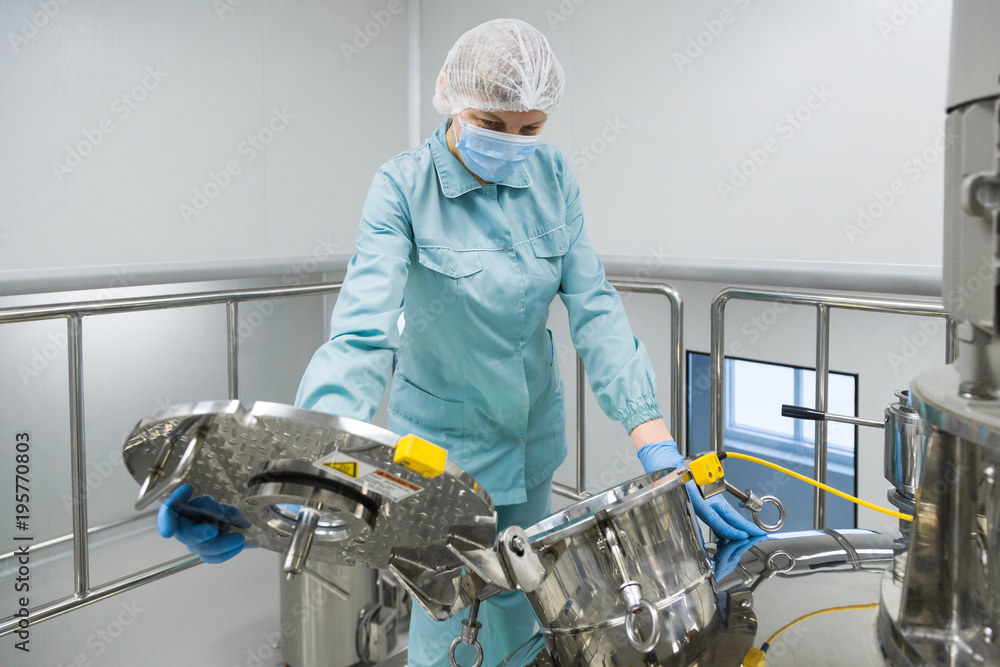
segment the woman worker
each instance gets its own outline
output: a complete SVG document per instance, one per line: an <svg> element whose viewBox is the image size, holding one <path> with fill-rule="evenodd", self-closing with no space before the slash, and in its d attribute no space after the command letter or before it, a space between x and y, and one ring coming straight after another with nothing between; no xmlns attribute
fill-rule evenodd
<svg viewBox="0 0 1000 667"><path fill-rule="evenodd" d="M412 433L445 447L451 460L479 481L497 505L500 531L511 524L530 526L550 514L551 477L566 455L562 386L546 321L550 304L558 293L568 311L571 334L603 411L627 429L647 472L683 461L662 418L647 350L633 335L619 299L586 235L578 185L561 150L538 142L543 128L563 94L564 74L544 35L521 20L503 19L483 23L461 36L448 54L435 86L434 107L447 117L423 145L394 157L378 170L364 206L356 248L333 313L330 340L315 353L300 383L297 406L370 422L389 379L392 356L399 355L390 390L388 428L398 434ZM524 595L514 590L488 599L479 610L486 664L497 664L536 631L536 620ZM460 634L460 617L437 623L415 605L409 630L409 665L447 665L447 645ZM175 534L206 560L221 561L240 551L242 535L214 534L214 525L190 525L170 510L171 499L161 512L161 533ZM736 540L763 533L717 495L706 502L694 491L696 513L719 535Z"/></svg>

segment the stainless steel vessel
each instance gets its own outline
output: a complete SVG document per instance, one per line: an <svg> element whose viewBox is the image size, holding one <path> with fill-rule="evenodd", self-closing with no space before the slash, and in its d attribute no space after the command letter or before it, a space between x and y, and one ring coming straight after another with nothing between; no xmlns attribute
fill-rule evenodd
<svg viewBox="0 0 1000 667"><path fill-rule="evenodd" d="M864 530L828 530L775 534L763 540L741 546L741 556L730 572L722 571L717 585L724 604L720 609L723 621L704 652L684 664L694 667L736 667L753 663L746 661L751 644L759 644L773 635L771 646L766 655L766 667L827 667L884 665L883 654L874 630L880 581L904 545L891 536ZM600 661L561 662L550 649L547 635L537 634L501 663L502 667L553 667L564 664L608 666L669 665L678 664L669 654L627 659L605 653ZM708 548L719 562L718 546L709 543Z"/></svg>
<svg viewBox="0 0 1000 667"><path fill-rule="evenodd" d="M922 373L910 386L914 406L930 427L923 477L916 499L915 517L909 553L883 582L878 632L890 664L909 667L937 664L953 666L1000 664L1000 508L1000 328L1000 64L1000 4L995 0L958 0L954 3L945 144L945 194L943 303L956 321L960 349L956 364Z"/></svg>
<svg viewBox="0 0 1000 667"><path fill-rule="evenodd" d="M683 482L678 474L659 472L629 481L565 509L525 530L545 572L544 580L527 595L543 627L545 641L557 665L691 664L702 654L721 628L715 584Z"/></svg>

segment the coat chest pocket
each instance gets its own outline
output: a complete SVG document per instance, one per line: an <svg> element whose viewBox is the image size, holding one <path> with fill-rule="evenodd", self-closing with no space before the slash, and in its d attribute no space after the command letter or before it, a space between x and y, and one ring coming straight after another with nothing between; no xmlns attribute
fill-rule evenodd
<svg viewBox="0 0 1000 667"><path fill-rule="evenodd" d="M480 272L483 268L478 251L457 251L449 248L435 247L419 247L417 260L419 264L439 274L457 279L473 275Z"/></svg>
<svg viewBox="0 0 1000 667"><path fill-rule="evenodd" d="M543 259L558 259L565 255L569 247L568 235L564 226L542 236L532 239L530 243L536 257Z"/></svg>

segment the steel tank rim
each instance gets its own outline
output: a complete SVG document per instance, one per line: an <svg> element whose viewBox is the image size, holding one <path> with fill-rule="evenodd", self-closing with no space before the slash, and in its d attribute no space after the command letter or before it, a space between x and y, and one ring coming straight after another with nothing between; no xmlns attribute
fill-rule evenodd
<svg viewBox="0 0 1000 667"><path fill-rule="evenodd" d="M675 468L665 468L630 480L567 507L525 529L532 547L537 550L552 546L597 525L597 514L603 510L612 518L622 515L658 497L677 489L683 489L682 474Z"/></svg>

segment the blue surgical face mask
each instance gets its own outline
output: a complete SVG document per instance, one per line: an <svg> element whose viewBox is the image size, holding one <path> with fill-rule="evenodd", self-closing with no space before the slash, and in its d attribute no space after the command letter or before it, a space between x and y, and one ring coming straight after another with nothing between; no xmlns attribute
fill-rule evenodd
<svg viewBox="0 0 1000 667"><path fill-rule="evenodd" d="M502 180L509 176L526 160L535 152L539 136L522 136L481 128L462 121L462 132L457 142L457 147L462 158L468 168L483 180L493 182Z"/></svg>

